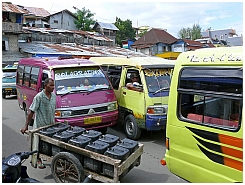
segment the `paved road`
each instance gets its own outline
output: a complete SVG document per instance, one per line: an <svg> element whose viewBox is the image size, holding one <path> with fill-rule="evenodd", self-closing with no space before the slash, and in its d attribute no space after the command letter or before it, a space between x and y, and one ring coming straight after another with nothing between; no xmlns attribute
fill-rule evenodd
<svg viewBox="0 0 245 185"><path fill-rule="evenodd" d="M144 144L144 152L141 158L141 162L140 166L134 168L120 181L123 183L185 183L186 181L170 173L166 166L162 166L160 163L160 160L163 156L165 152L165 131L159 131L157 132L143 132L142 137L137 141ZM2 122L3 120L2 129L2 157L5 157L15 152L22 151L28 151L28 144L25 136L22 135L19 130L23 127L25 121L24 118L24 112L18 106L16 97L10 97L2 100ZM44 161L47 168L43 170L34 168L30 166L29 159L25 163L28 167L28 172L31 177L46 183L51 183L55 182L52 176L50 168L50 162ZM118 136L122 139L126 137L120 127L114 126L116 127L109 128L107 132ZM90 181L93 182L98 182L96 181Z"/></svg>

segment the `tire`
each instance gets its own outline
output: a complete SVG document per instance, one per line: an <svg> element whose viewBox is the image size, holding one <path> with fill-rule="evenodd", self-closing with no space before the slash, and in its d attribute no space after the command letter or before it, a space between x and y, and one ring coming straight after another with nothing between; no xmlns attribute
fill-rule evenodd
<svg viewBox="0 0 245 185"><path fill-rule="evenodd" d="M51 171L53 176L56 183L80 183L84 181L85 177L84 171L82 166L79 160L72 154L68 152L59 152L61 153L56 154L53 159L51 163Z"/></svg>
<svg viewBox="0 0 245 185"><path fill-rule="evenodd" d="M6 98L6 94L4 92L2 95L3 100L4 99Z"/></svg>
<svg viewBox="0 0 245 185"><path fill-rule="evenodd" d="M139 128L134 116L131 114L130 114L126 116L124 125L124 129L126 136L130 139L137 140L141 135L141 129Z"/></svg>

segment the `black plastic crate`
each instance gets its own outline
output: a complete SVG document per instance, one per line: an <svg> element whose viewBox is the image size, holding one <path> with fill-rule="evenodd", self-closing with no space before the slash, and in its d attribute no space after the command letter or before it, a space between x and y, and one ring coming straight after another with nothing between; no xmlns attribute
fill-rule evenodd
<svg viewBox="0 0 245 185"><path fill-rule="evenodd" d="M128 149L123 147L117 146L116 144L116 146L109 148L108 148L104 154L104 155L112 158L121 160L121 162L125 161L130 155L130 153ZM102 168L103 174L109 176L109 177L113 177L114 175L114 166L106 163L103 163ZM118 177L121 178L126 175L126 174L128 171L128 169L126 169L123 174L122 174Z"/></svg>
<svg viewBox="0 0 245 185"><path fill-rule="evenodd" d="M138 147L138 142L127 138L123 138L125 139L119 141L116 145L119 146L123 147L128 149L130 153L131 154L138 149L139 145Z"/></svg>
<svg viewBox="0 0 245 185"><path fill-rule="evenodd" d="M57 132L61 132L66 130L71 127L71 126L65 123L60 123L55 125L54 125L50 128L53 128L57 130Z"/></svg>
<svg viewBox="0 0 245 185"><path fill-rule="evenodd" d="M130 153L130 155L139 148L138 142L127 138L123 138L125 139L119 141L116 145L117 146L123 147L128 149ZM137 163L138 159L136 159L129 168L129 170L133 168L133 167L137 165Z"/></svg>
<svg viewBox="0 0 245 185"><path fill-rule="evenodd" d="M94 130L88 130L86 131L85 131L81 134L84 136L88 137L93 141L98 140L96 139L100 139L98 138L103 134L101 132Z"/></svg>
<svg viewBox="0 0 245 185"><path fill-rule="evenodd" d="M82 127L74 126L75 127L71 127L66 130L67 132L71 132L72 133L76 136L81 135L85 130L86 132L86 129Z"/></svg>
<svg viewBox="0 0 245 185"><path fill-rule="evenodd" d="M85 148L86 149L90 151L95 152L101 154L102 154L106 151L109 146L109 144L108 143L97 140L87 145ZM86 156L84 156L84 167L99 173L100 172L102 171L102 162L88 157Z"/></svg>
<svg viewBox="0 0 245 185"><path fill-rule="evenodd" d="M59 140L59 141L68 142L68 140L75 136L73 133L66 131L62 131L64 132L59 132L53 135L53 138ZM52 145L52 154L54 157L57 153L61 152L64 152L65 151L64 149L54 145Z"/></svg>
<svg viewBox="0 0 245 185"><path fill-rule="evenodd" d="M52 155L52 144L48 143L44 141L40 140L39 145L39 149L40 153L50 156ZM38 133L39 133L46 136L51 137L57 132L57 130L51 127L47 128L45 128L38 131Z"/></svg>
<svg viewBox="0 0 245 185"><path fill-rule="evenodd" d="M119 137L111 134L106 134L101 136L100 136L98 140L108 143L111 148L113 146L116 145L119 140Z"/></svg>
<svg viewBox="0 0 245 185"><path fill-rule="evenodd" d="M71 138L68 142L68 143L81 148L85 148L87 145L88 144L91 142L91 139L87 137L80 135L79 136ZM72 152L73 155L78 158L78 160L82 163L80 164L84 165L84 156L78 153L74 152Z"/></svg>

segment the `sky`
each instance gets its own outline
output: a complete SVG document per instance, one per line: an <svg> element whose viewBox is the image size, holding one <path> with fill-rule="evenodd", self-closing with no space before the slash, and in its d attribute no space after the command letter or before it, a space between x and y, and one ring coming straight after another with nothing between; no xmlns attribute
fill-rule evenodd
<svg viewBox="0 0 245 185"><path fill-rule="evenodd" d="M203 32L209 28L212 30L231 29L235 29L239 37L243 32L243 11L244 3L241 1L232 2L226 1L219 2L219 1L214 2L208 1L203 2L187 1L189 2L181 1L173 1L169 2L165 1L130 1L126 0L122 1L106 1L102 0L98 1L90 0L70 0L66 1L56 0L8 0L14 4L30 7L34 7L43 8L52 14L66 9L74 13L76 12L73 6L81 9L84 7L94 13L94 20L106 23L115 23L117 17L124 21L128 19L132 22L133 27L147 26L156 28L167 29L167 32L177 38L179 30L183 28L192 28L194 24L199 24Z"/></svg>

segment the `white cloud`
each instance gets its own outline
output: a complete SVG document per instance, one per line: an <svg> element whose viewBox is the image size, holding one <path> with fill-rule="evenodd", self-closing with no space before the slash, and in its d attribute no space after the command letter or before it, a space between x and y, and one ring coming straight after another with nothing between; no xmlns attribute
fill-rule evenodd
<svg viewBox="0 0 245 185"><path fill-rule="evenodd" d="M232 27L237 30L243 31L243 20L242 22L243 14L243 9L242 2L238 2L234 3L230 2L216 2L214 3L209 1L203 2L175 2L153 1L155 2L147 1L137 1L129 2L129 0L123 1L78 1L74 0L64 1L59 1L55 0L51 1L41 0L43 1L21 0L23 1L16 0L12 0L11 3L35 7L40 7L45 9L51 13L54 13L66 9L75 12L75 11L72 7L74 6L81 9L84 7L96 15L94 17L97 21L104 22L115 22L117 17L123 20L130 19L134 27L139 26L149 26L159 28L167 29L170 34L177 37L177 32L182 28L192 27L193 25L198 23L204 30L210 27L220 29L226 29ZM237 28L233 26L239 26Z"/></svg>

